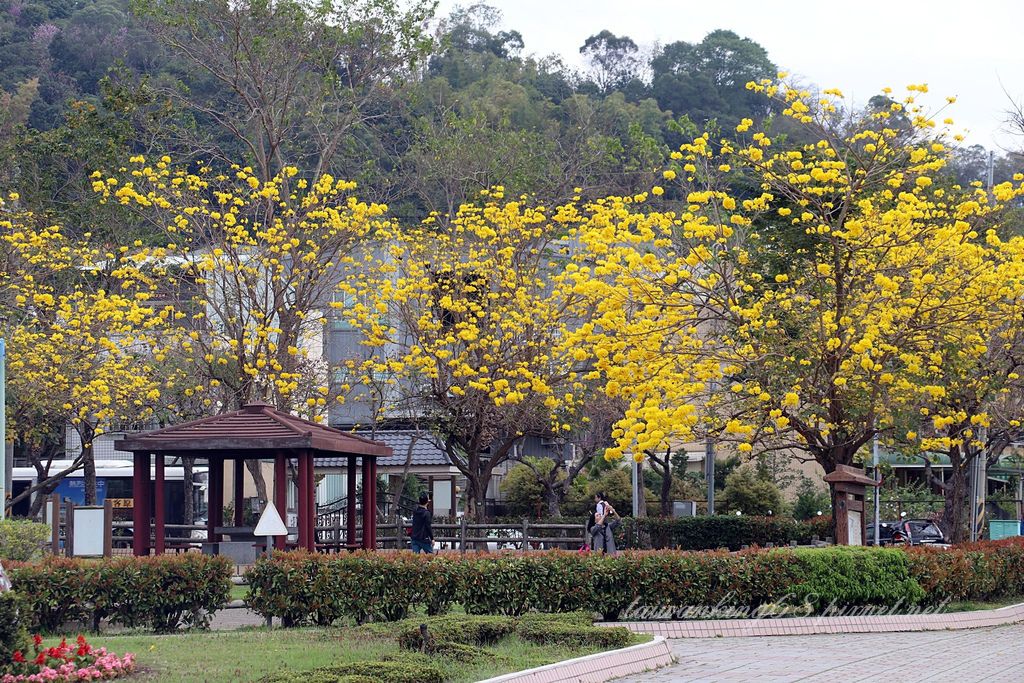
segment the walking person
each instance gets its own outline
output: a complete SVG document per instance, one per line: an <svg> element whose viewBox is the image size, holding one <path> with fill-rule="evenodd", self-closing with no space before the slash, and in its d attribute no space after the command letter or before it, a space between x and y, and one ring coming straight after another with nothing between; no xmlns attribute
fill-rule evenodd
<svg viewBox="0 0 1024 683"><path fill-rule="evenodd" d="M593 514L593 523L590 528L591 546L592 551L602 553L606 552L606 539L607 533L606 520L608 504L604 500L605 497L603 492L599 492L594 495L595 507Z"/></svg>
<svg viewBox="0 0 1024 683"><path fill-rule="evenodd" d="M411 544L413 552L418 554L422 553L433 554L432 514L427 506L430 500L428 493L422 492L418 500L419 504L413 513L412 521Z"/></svg>

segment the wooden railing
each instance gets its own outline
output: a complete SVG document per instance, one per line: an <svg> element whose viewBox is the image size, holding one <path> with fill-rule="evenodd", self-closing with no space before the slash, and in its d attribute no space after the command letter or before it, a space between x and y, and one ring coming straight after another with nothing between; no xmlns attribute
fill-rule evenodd
<svg viewBox="0 0 1024 683"><path fill-rule="evenodd" d="M558 548L574 550L584 544L585 528L584 524L532 523L527 519L522 520L521 524L469 522L464 516L458 524L450 523L436 523L432 525L435 542L440 544L442 549L461 550L493 550L507 548L523 550ZM383 549L403 549L409 547L408 525L392 522L377 524L377 547ZM317 527L318 548L327 551L337 551L360 546L361 527L357 527L356 539L350 545L344 538L344 526Z"/></svg>
<svg viewBox="0 0 1024 683"><path fill-rule="evenodd" d="M520 524L469 522L465 517L458 523L436 523L432 525L435 542L440 544L442 549L465 551L509 549L532 550L558 548L572 550L578 549L584 542L585 528L584 524L534 523L524 518ZM351 543L345 538L346 528L339 524L317 526L317 548L331 553L361 547L362 527L357 525L356 536ZM167 548L180 550L201 546L205 541L206 525L167 524ZM384 522L377 525L377 549L409 549L408 525ZM131 548L132 541L132 521L113 522L113 543L115 551ZM192 537L191 531L204 531L203 537Z"/></svg>

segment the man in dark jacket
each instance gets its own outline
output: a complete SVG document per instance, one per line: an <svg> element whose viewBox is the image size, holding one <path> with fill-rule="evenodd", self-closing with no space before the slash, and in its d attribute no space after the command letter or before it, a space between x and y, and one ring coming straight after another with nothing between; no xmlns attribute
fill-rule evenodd
<svg viewBox="0 0 1024 683"><path fill-rule="evenodd" d="M429 498L428 493L424 492L419 495L419 504L413 514L412 521L411 544L414 553L424 552L429 554L433 552L432 514L428 508Z"/></svg>

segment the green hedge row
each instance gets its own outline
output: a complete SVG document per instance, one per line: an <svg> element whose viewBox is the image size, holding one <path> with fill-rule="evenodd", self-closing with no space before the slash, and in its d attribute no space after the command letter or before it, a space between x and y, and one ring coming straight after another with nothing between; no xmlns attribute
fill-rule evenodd
<svg viewBox="0 0 1024 683"><path fill-rule="evenodd" d="M921 602L926 594L911 575L909 556L900 549L828 548L760 551L691 553L672 551L627 552L612 556L555 551L512 554L419 556L406 553L357 553L331 556L289 552L256 563L247 574L250 585L248 605L262 615L280 617L286 625L327 625L341 619L388 621L402 618L414 607L422 607L434 615L459 602L468 614L521 615L532 610L555 613L580 611L600 614L613 621L628 607L649 609L720 605L750 608L787 601L819 608L829 605L887 605Z"/></svg>
<svg viewBox="0 0 1024 683"><path fill-rule="evenodd" d="M154 557L126 557L103 560L86 560L52 557L37 563L12 563L8 565L13 591L18 597L25 626L35 632L57 632L66 625L85 624L97 630L103 620L132 628L146 628L159 632L168 632L183 628L206 628L215 612L228 601L232 568L227 558L190 554Z"/></svg>
<svg viewBox="0 0 1024 683"><path fill-rule="evenodd" d="M656 517L638 518L625 518L615 535L619 548L639 549L713 550L723 548L739 550L744 546L788 546L792 540L806 546L816 537L823 540L830 534L831 517L823 516L804 522L785 517L768 517L720 515L671 518Z"/></svg>

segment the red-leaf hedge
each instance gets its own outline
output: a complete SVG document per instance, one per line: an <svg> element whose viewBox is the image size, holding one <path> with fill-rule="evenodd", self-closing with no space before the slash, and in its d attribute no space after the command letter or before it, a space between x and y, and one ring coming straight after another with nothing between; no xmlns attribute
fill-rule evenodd
<svg viewBox="0 0 1024 683"><path fill-rule="evenodd" d="M1007 597L1024 596L1024 539L1019 537L995 541L987 541L960 545L947 549L919 547L907 551L912 574L925 591L929 601L936 604L944 601L989 600Z"/></svg>
<svg viewBox="0 0 1024 683"><path fill-rule="evenodd" d="M129 627L143 627L159 632L167 632L182 628L206 628L213 614L228 601L232 568L227 558L190 554L147 557L122 557L103 560L87 560L51 557L37 563L11 563L9 572L14 592L18 595L23 623L32 631L57 632L65 625L86 624L98 629L102 620Z"/></svg>

